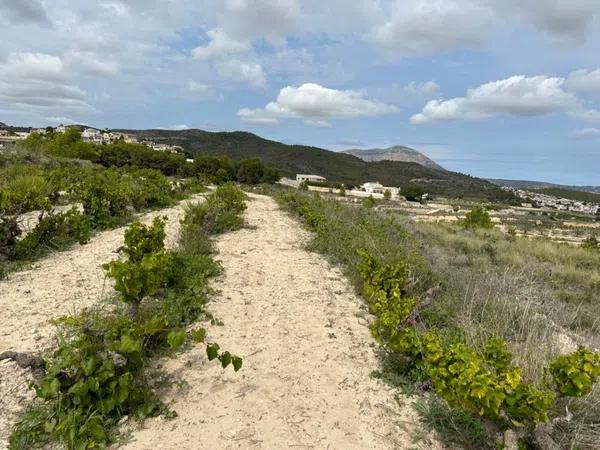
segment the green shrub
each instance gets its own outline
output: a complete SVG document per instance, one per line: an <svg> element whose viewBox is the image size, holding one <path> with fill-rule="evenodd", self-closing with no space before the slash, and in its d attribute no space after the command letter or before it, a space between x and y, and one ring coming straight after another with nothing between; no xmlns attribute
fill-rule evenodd
<svg viewBox="0 0 600 450"><path fill-rule="evenodd" d="M420 185L408 184L410 185L403 186L400 191L400 194L410 201L414 201L421 202L426 191Z"/></svg>
<svg viewBox="0 0 600 450"><path fill-rule="evenodd" d="M42 174L26 174L20 175L16 174L13 178L7 181L0 190L0 212L6 214L21 214L29 211L50 209L51 204L49 197L52 191L52 187L44 178Z"/></svg>
<svg viewBox="0 0 600 450"><path fill-rule="evenodd" d="M372 195L369 195L369 197L365 198L362 203L364 207L369 209L374 207L375 205L376 207L376 201Z"/></svg>
<svg viewBox="0 0 600 450"><path fill-rule="evenodd" d="M138 222L134 222L125 232L125 243L123 251L127 258L125 261L115 260L103 266L109 276L115 280L115 290L120 293L120 300L130 305L130 314L134 321L138 319L140 304L145 297L153 295L171 280L173 270L171 255L164 250L165 226L165 220L158 217L153 220L152 226L148 227Z"/></svg>
<svg viewBox="0 0 600 450"><path fill-rule="evenodd" d="M33 230L17 243L16 248L16 259L28 259L33 258L45 253L50 250L62 249L75 243L84 244L91 238L91 229L90 224L86 217L76 209L73 208L68 211L56 214L51 213L41 217L38 223Z"/></svg>
<svg viewBox="0 0 600 450"><path fill-rule="evenodd" d="M489 214L482 206L475 206L471 211L466 214L465 218L462 222L462 224L465 228L472 229L482 228L483 229L491 229L494 227Z"/></svg>
<svg viewBox="0 0 600 450"><path fill-rule="evenodd" d="M576 397L581 397L588 394L591 390L593 385L600 376L600 353L595 354L586 348L581 347L577 351L567 355L557 357L555 361L551 363L549 371L558 387L559 391L564 395Z"/></svg>
<svg viewBox="0 0 600 450"><path fill-rule="evenodd" d="M16 257L18 238L21 234L21 230L15 218L13 217L0 217L0 261L12 260Z"/></svg>

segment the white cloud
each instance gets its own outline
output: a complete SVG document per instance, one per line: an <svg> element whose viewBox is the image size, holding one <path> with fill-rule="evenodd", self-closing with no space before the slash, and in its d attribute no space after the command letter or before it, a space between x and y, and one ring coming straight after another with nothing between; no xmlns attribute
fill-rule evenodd
<svg viewBox="0 0 600 450"><path fill-rule="evenodd" d="M569 74L565 85L571 90L579 92L600 92L600 68L595 70L589 70L583 69L575 71Z"/></svg>
<svg viewBox="0 0 600 450"><path fill-rule="evenodd" d="M570 115L575 118L587 122L596 123L600 123L600 110L592 109L579 109L574 111L570 112Z"/></svg>
<svg viewBox="0 0 600 450"><path fill-rule="evenodd" d="M184 124L177 124L175 125L168 126L164 128L161 129L163 129L176 131L187 130L191 128L188 125Z"/></svg>
<svg viewBox="0 0 600 450"><path fill-rule="evenodd" d="M1 73L8 74L16 78L59 81L66 79L65 65L60 57L52 55L40 53L20 52L13 52L5 60L0 68Z"/></svg>
<svg viewBox="0 0 600 450"><path fill-rule="evenodd" d="M600 138L600 129L596 128L583 128L585 129L578 130L573 133L572 133L571 137L578 139Z"/></svg>
<svg viewBox="0 0 600 450"><path fill-rule="evenodd" d="M263 87L266 83L266 76L260 64L255 62L243 61L236 59L228 59L226 60L220 60L216 62L215 67L219 75L228 80L247 83L254 87Z"/></svg>
<svg viewBox="0 0 600 450"><path fill-rule="evenodd" d="M303 121L305 125L317 128L332 128L332 127L331 123L325 120L320 120L308 119Z"/></svg>
<svg viewBox="0 0 600 450"><path fill-rule="evenodd" d="M209 59L217 57L249 52L252 48L249 41L232 39L224 30L218 28L218 29L209 30L207 33L211 40L206 46L197 47L192 50L193 57L200 59Z"/></svg>
<svg viewBox="0 0 600 450"><path fill-rule="evenodd" d="M523 76L513 76L506 79L487 83L473 89L469 89L465 97L454 98L446 101L440 100L433 100L427 103L421 113L414 115L411 119L411 123L418 124L448 120L474 120L486 118L496 114L503 113L520 116L526 116L541 115L560 110L570 110L578 107L579 101L573 94L566 92L563 88L565 80L561 78L552 78L544 76L527 77Z"/></svg>
<svg viewBox="0 0 600 450"><path fill-rule="evenodd" d="M431 80L423 83L412 82L403 87L405 91L414 95L430 95L440 91L440 87L435 81Z"/></svg>
<svg viewBox="0 0 600 450"><path fill-rule="evenodd" d="M0 100L13 108L36 110L54 110L58 112L92 110L91 106L86 102L86 93L78 86L69 80L70 75L66 66L61 58L57 56L39 53L17 52L10 54L0 67Z"/></svg>
<svg viewBox="0 0 600 450"><path fill-rule="evenodd" d="M326 127L330 126L328 119L337 119L376 116L392 113L397 111L396 107L368 99L365 91L339 90L332 89L311 83L305 83L298 87L287 86L281 90L276 101L268 103L264 108L254 109L244 108L238 111L238 116L243 122L276 124L281 118L302 118L308 126Z"/></svg>
<svg viewBox="0 0 600 450"><path fill-rule="evenodd" d="M388 19L375 27L371 35L372 40L390 53L399 54L424 54L449 51L461 47L473 48L481 46L486 40L487 33L494 16L493 10L484 2L476 0L406 0L393 3Z"/></svg>

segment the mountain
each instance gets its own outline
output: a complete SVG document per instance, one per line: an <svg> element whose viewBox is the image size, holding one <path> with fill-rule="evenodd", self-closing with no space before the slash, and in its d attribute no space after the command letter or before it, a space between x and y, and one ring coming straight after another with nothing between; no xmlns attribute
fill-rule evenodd
<svg viewBox="0 0 600 450"><path fill-rule="evenodd" d="M189 156L204 155L226 155L235 159L259 159L265 164L278 168L283 176L292 177L299 173L322 175L329 180L356 186L369 181L377 181L389 186L405 186L411 183L422 185L427 192L433 195L466 198L483 201L516 203L518 199L512 194L485 180L458 173L426 167L413 162L391 161L368 162L349 154L330 151L315 147L296 145L289 145L262 138L249 132L211 132L195 129L189 130L114 130L136 135L139 140L151 140L155 142L181 146Z"/></svg>
<svg viewBox="0 0 600 450"><path fill-rule="evenodd" d="M489 179L487 180L499 186L512 187L518 189L562 189L585 192L600 193L600 186L573 186L556 184L545 182L525 180L516 180L494 179Z"/></svg>
<svg viewBox="0 0 600 450"><path fill-rule="evenodd" d="M352 155L369 162L380 161L392 161L413 162L432 169L441 170L446 170L423 154L411 148L403 146L394 146L383 149L378 148L368 149L353 149L341 152Z"/></svg>

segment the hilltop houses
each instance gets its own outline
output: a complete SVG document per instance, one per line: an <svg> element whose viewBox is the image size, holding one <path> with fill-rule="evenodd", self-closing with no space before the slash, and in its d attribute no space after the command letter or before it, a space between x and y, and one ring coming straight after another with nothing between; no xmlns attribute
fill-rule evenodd
<svg viewBox="0 0 600 450"><path fill-rule="evenodd" d="M297 174L296 177L296 181L300 183L304 182L308 182L321 183L327 181L325 177L320 176L316 175L304 174Z"/></svg>

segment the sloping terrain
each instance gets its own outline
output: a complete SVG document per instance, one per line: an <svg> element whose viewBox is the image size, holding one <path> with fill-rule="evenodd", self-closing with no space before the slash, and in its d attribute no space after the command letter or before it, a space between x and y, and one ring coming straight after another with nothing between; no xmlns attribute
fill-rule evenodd
<svg viewBox="0 0 600 450"><path fill-rule="evenodd" d="M370 377L370 371L377 367L376 357L367 325L368 317L345 277L317 254L307 252L304 248L308 235L299 224L279 210L272 198L254 195L245 218L250 227L221 237L217 245L225 274L212 283L220 292L208 308L225 326L210 328L208 338L244 357L244 367L236 374L224 371L217 365L207 362L203 349L196 348L177 357L159 361L162 368L177 379L185 380L184 388L173 385L162 393L162 397L179 415L174 419L152 418L132 433L130 443L123 448L131 450L152 449L306 448L359 449L410 448L415 419L409 406L399 407L390 388Z"/></svg>
<svg viewBox="0 0 600 450"><path fill-rule="evenodd" d="M352 155L369 162L378 161L392 161L413 162L432 169L441 170L445 170L444 168L420 152L411 148L403 146L394 146L388 148L356 149L346 150L341 153L343 153Z"/></svg>
<svg viewBox="0 0 600 450"><path fill-rule="evenodd" d="M404 186L410 183L421 184L430 194L454 197L463 197L482 200L495 201L516 202L514 196L485 180L454 172L429 168L413 162L387 161L367 162L351 155L308 146L296 145L287 145L279 142L268 140L247 132L210 132L194 129L181 131L159 130L119 130L137 135L138 139L148 139L156 142L182 146L190 156L203 155L226 155L234 159L260 159L264 164L279 169L282 175L294 178L297 173L307 173L321 175L332 181L342 182L348 185L358 185L370 181L377 181L390 186Z"/></svg>

